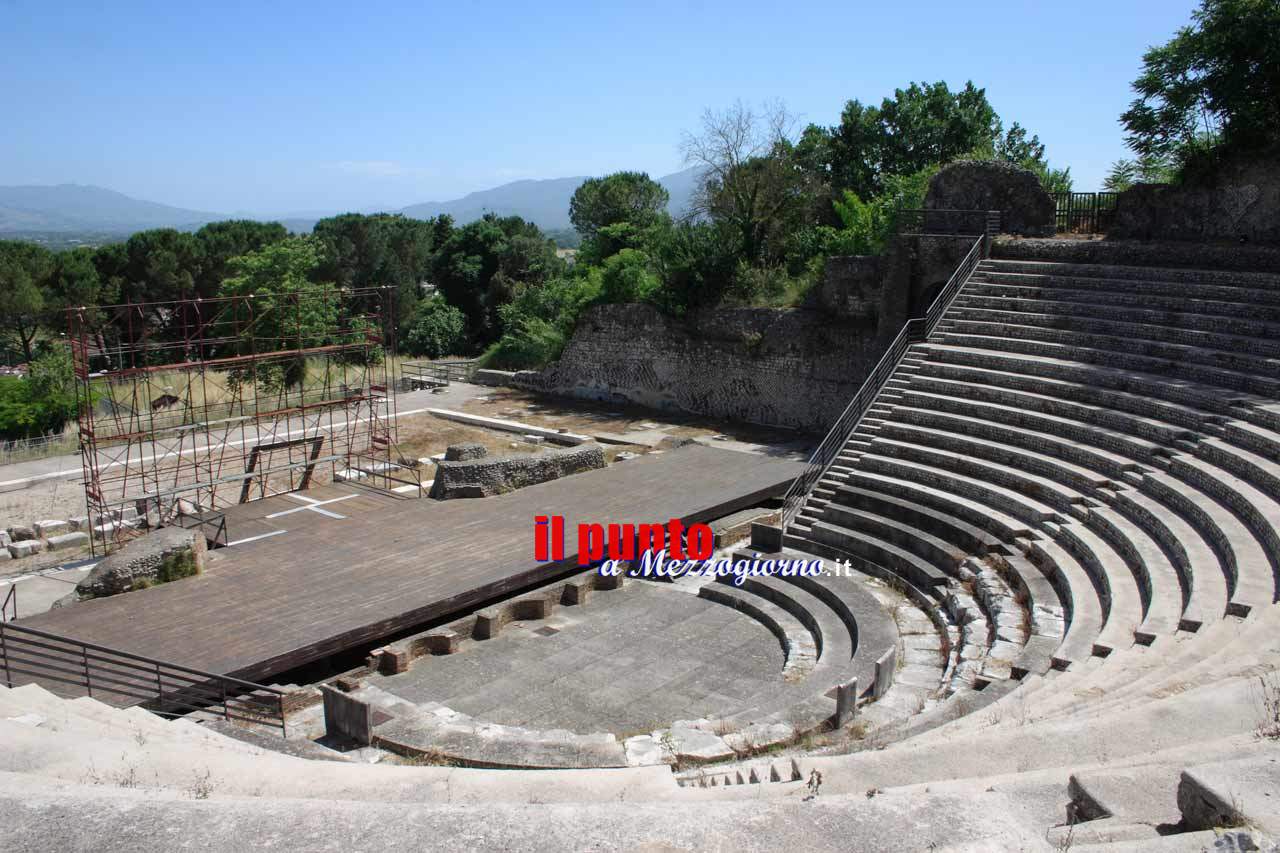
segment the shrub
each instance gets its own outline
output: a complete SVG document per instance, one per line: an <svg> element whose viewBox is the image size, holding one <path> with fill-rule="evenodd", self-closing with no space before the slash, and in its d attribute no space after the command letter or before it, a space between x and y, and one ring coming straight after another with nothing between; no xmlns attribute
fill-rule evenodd
<svg viewBox="0 0 1280 853"><path fill-rule="evenodd" d="M436 358L460 352L465 344L465 315L458 309L450 305L442 298L437 297L421 303L416 310L414 319L404 339L404 349L409 355L431 358Z"/></svg>

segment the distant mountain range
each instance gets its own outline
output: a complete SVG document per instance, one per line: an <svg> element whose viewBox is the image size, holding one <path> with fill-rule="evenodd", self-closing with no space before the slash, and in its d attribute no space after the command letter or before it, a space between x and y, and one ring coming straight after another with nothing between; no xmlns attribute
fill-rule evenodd
<svg viewBox="0 0 1280 853"><path fill-rule="evenodd" d="M162 227L194 229L206 223L231 218L250 218L279 221L295 232L309 232L321 216L264 217L191 210L133 198L114 191L95 186L65 184L53 186L0 186L0 235L57 234L126 235L144 229ZM502 216L519 215L546 230L571 229L568 214L570 197L586 177L516 181L449 201L419 203L394 211L414 218L426 218L449 213L459 223L469 222L491 212ZM696 169L687 169L658 179L670 194L670 211L677 216L689 208L697 177Z"/></svg>

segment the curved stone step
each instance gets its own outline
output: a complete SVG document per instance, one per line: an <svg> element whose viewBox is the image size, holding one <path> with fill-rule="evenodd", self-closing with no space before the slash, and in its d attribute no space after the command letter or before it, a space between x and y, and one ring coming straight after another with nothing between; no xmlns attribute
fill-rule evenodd
<svg viewBox="0 0 1280 853"><path fill-rule="evenodd" d="M984 274L1033 276L1053 282L1071 280L1079 283L1104 281L1110 289L1135 290L1134 281L1143 281L1142 291L1162 292L1161 287L1170 288L1174 295L1222 293L1247 301L1280 304L1280 286L1274 273L1195 269L1178 267L1172 268L992 258L983 261L978 268Z"/></svg>
<svg viewBox="0 0 1280 853"><path fill-rule="evenodd" d="M1094 647L1104 655L1133 644L1144 617L1141 595L1136 581L1125 562L1109 543L1084 525L1071 523L1058 526L1055 537L1078 561L1090 576L1103 599L1104 623Z"/></svg>
<svg viewBox="0 0 1280 853"><path fill-rule="evenodd" d="M949 576L954 577L961 561L971 553L904 520L900 520L867 510L856 509L834 502L825 507L822 520L843 528L869 534L910 552L923 559Z"/></svg>
<svg viewBox="0 0 1280 853"><path fill-rule="evenodd" d="M1054 507L1014 490L977 477L968 476L954 471L926 464L920 461L868 453L860 459L858 470L908 481L953 493L962 498L989 506L1034 529L1044 522L1059 518L1059 512Z"/></svg>
<svg viewBox="0 0 1280 853"><path fill-rule="evenodd" d="M827 521L821 521L814 524L809 534L816 543L828 545L881 566L903 579L913 586L926 592L945 586L949 576L946 571L928 560L904 548L866 532L855 530Z"/></svg>
<svg viewBox="0 0 1280 853"><path fill-rule="evenodd" d="M1262 577L1250 578L1250 583L1257 583L1268 590L1270 601L1276 601L1280 575L1280 502L1231 473L1196 457L1181 455L1173 457L1169 472L1226 505L1240 519L1261 544L1271 569L1270 584ZM1257 593L1266 595L1260 588Z"/></svg>
<svg viewBox="0 0 1280 853"><path fill-rule="evenodd" d="M983 273L970 279L964 288L965 295L1001 296L1020 299L1050 299L1059 301L1087 303L1107 307L1114 305L1166 311L1191 311L1198 314L1253 318L1280 324L1280 303L1267 304L1248 298L1247 292L1217 293L1234 298L1197 298L1194 294L1201 291L1185 288L1185 294L1165 295L1145 290L1138 292L1120 282L1092 281L1093 287L1074 287L1069 281L1052 284L1013 281L1016 275L997 273ZM1108 289L1105 284L1118 284L1124 289Z"/></svg>
<svg viewBox="0 0 1280 853"><path fill-rule="evenodd" d="M1201 314L1190 311L1156 311L1117 304L1105 305L1084 302L999 296L974 293L966 289L947 313L948 320L978 320L987 322L1044 326L1104 336L1168 342L1226 352L1237 351L1253 352L1262 357L1280 355L1280 349L1270 337L1280 332L1280 325L1273 325L1253 314L1243 315Z"/></svg>
<svg viewBox="0 0 1280 853"><path fill-rule="evenodd" d="M933 394L908 394L911 404L896 406L894 416L897 422L956 433L1034 451L1054 457L1079 467L1084 474L1076 482L1078 487L1095 488L1105 484L1108 479L1119 479L1126 472L1141 467L1134 459L1065 435L1011 424L999 419L990 419L989 415L1008 415L1000 410L1007 408L978 405L966 400L952 400ZM1064 419L1059 418L1038 425L1065 428ZM933 408L939 403L946 408Z"/></svg>
<svg viewBox="0 0 1280 853"><path fill-rule="evenodd" d="M1065 322L1056 317L1010 311L984 310L965 308L962 314L947 323L946 332L964 336L1006 338L1085 348L1097 351L1122 353L1124 358L1137 357L1163 362L1195 364L1205 368L1275 379L1280 372L1280 360L1272 347L1252 338L1232 338L1225 336L1194 335L1173 328L1160 335L1141 326L1132 326L1131 337L1123 334L1123 324L1107 324L1074 318L1075 322Z"/></svg>
<svg viewBox="0 0 1280 853"><path fill-rule="evenodd" d="M1207 388L1215 389L1212 397L1220 400L1215 409L1227 405L1229 390L1274 398L1280 395L1280 379L1257 374L1206 366L1196 363L1147 356L1125 351L999 335L973 335L947 331L940 334L942 344L961 348L992 352L1001 352L1056 361L1060 368L1078 370L1085 366L1104 366L1125 372L1184 379L1201 386L1196 392L1203 395Z"/></svg>
<svg viewBox="0 0 1280 853"><path fill-rule="evenodd" d="M1181 577L1166 553L1148 533L1112 508L1089 508L1086 523L1111 545L1121 557L1137 585L1143 606L1143 618L1135 633L1140 642L1150 643L1156 636L1172 633L1179 629L1189 592L1183 585Z"/></svg>
<svg viewBox="0 0 1280 853"><path fill-rule="evenodd" d="M937 363L984 369L982 382L1087 402L1159 420L1194 431L1202 430L1206 423L1218 422L1243 402L1260 399L1230 388L1140 371L1081 361L1056 355L1035 354L980 346L962 346L954 344L927 344L930 348L930 360L920 370L926 375L938 372Z"/></svg>
<svg viewBox="0 0 1280 853"><path fill-rule="evenodd" d="M1054 657L1056 667L1064 669L1095 654L1099 636L1107 616L1103 597L1093 579L1076 558L1054 540L1021 540L1026 557L1041 570L1058 592L1065 611L1066 629L1061 643Z"/></svg>
<svg viewBox="0 0 1280 853"><path fill-rule="evenodd" d="M972 480L984 481L1015 495L1027 496L1044 505L1053 507L1056 511L1047 516L1042 515L1040 520L1051 520L1060 512L1067 512L1071 506L1084 502L1085 494L1038 474L1027 473L1010 465L978 458L968 454L895 439L877 438L873 444L873 455L898 459L914 464L949 471Z"/></svg>
<svg viewBox="0 0 1280 853"><path fill-rule="evenodd" d="M849 474L845 485L836 486L833 494L844 488L857 488L907 501L947 514L984 531L1002 542L1009 543L1021 537L1035 537L1032 529L1021 521L990 506L946 490L861 469Z"/></svg>
<svg viewBox="0 0 1280 853"><path fill-rule="evenodd" d="M1227 582L1232 570L1199 531L1173 507L1162 504L1141 491L1128 490L1116 493L1111 505L1159 541L1179 575L1186 595L1180 626L1185 630L1195 631L1207 622L1216 621L1226 614L1228 606Z"/></svg>
<svg viewBox="0 0 1280 853"><path fill-rule="evenodd" d="M1229 508L1188 482L1163 472L1152 472L1142 475L1139 485L1141 491L1187 518L1212 546L1227 569L1228 612L1243 615L1272 603L1274 588L1271 564L1262 543Z"/></svg>

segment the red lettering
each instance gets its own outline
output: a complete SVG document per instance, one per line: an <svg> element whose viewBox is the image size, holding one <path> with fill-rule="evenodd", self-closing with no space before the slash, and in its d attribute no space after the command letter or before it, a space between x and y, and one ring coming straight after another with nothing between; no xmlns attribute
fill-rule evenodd
<svg viewBox="0 0 1280 853"><path fill-rule="evenodd" d="M535 538L535 559L541 562L549 561L550 557L549 546L548 548L550 538L548 520L547 516L536 516L534 532Z"/></svg>
<svg viewBox="0 0 1280 853"><path fill-rule="evenodd" d="M668 528L668 547L672 558L681 560L685 559L682 540L684 528L680 520L674 518L669 521Z"/></svg>
<svg viewBox="0 0 1280 853"><path fill-rule="evenodd" d="M708 560L714 552L714 533L708 524L695 524L690 526L688 534L689 552L691 558L697 560Z"/></svg>
<svg viewBox="0 0 1280 853"><path fill-rule="evenodd" d="M551 517L551 530L550 535L551 541L552 559L556 561L561 561L565 559L564 547L565 533L563 516L556 515Z"/></svg>
<svg viewBox="0 0 1280 853"><path fill-rule="evenodd" d="M640 554L647 552L656 553L665 549L666 545L666 529L660 524L642 524L638 526L637 543L637 549Z"/></svg>
<svg viewBox="0 0 1280 853"><path fill-rule="evenodd" d="M578 530L578 564L585 566L604 559L605 549L605 532L601 524L580 524Z"/></svg>
<svg viewBox="0 0 1280 853"><path fill-rule="evenodd" d="M634 525L630 524L619 525L611 523L608 527L608 550L609 558L615 560L636 560L636 545Z"/></svg>

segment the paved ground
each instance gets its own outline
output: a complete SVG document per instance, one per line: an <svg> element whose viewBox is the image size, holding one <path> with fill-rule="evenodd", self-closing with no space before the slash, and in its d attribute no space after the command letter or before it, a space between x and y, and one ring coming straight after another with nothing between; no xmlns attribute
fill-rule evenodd
<svg viewBox="0 0 1280 853"><path fill-rule="evenodd" d="M0 579L0 601L10 594L10 588L16 588L17 617L21 618L45 612L52 606L53 602L71 592L77 583L89 573L94 562L85 560L66 567L58 567Z"/></svg>
<svg viewBox="0 0 1280 853"><path fill-rule="evenodd" d="M596 593L584 608L559 608L551 619L507 625L496 639L467 643L458 654L419 659L409 672L394 676L371 676L367 682L416 703L434 701L487 722L544 729L562 728L581 733L606 730L622 736L649 732L679 719L714 718L740 711L748 697L782 684L783 653L779 642L762 624L734 610L656 582L635 581L620 591Z"/></svg>

